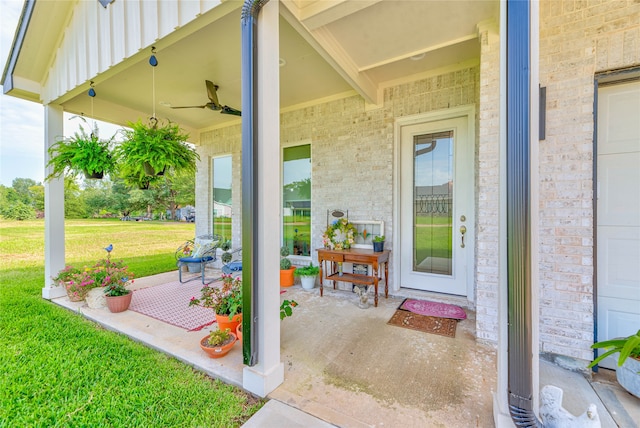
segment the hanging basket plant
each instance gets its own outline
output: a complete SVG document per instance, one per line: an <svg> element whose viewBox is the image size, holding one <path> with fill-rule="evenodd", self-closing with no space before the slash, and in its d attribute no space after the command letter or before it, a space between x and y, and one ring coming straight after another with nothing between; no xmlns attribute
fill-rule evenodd
<svg viewBox="0 0 640 428"><path fill-rule="evenodd" d="M112 173L115 168L115 160L112 151L114 136L107 140L99 138L98 124L94 124L89 134L81 124L79 131L75 132L73 136L65 138L57 142L48 149L50 160L46 165L54 170L47 176L46 180L64 175L73 176L84 173L87 178L101 178L106 174ZM81 118L87 124L86 120Z"/></svg>
<svg viewBox="0 0 640 428"><path fill-rule="evenodd" d="M122 130L124 138L121 144L116 147L115 152L119 166L121 176L128 184L139 186L143 184L147 186L166 171L181 172L196 172L196 161L199 157L195 150L187 144L188 134L182 132L178 125L169 121L163 124L159 124L157 119L151 118L148 124L139 121L127 124L131 129Z"/></svg>

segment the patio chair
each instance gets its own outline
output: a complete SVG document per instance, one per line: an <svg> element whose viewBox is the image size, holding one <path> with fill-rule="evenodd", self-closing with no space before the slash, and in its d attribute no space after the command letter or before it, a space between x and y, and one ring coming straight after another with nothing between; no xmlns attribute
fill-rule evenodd
<svg viewBox="0 0 640 428"><path fill-rule="evenodd" d="M223 265L222 270L223 273L229 275L237 276L241 275L242 271L242 255L241 248L230 251L226 251L222 256L222 261Z"/></svg>
<svg viewBox="0 0 640 428"><path fill-rule="evenodd" d="M179 276L179 282L184 283L200 278L204 286L212 281L206 282L205 276L206 266L217 262L217 251L221 238L217 235L202 235L193 240L188 240L176 249L175 255ZM199 272L202 274L183 280L182 274L185 267L192 272Z"/></svg>

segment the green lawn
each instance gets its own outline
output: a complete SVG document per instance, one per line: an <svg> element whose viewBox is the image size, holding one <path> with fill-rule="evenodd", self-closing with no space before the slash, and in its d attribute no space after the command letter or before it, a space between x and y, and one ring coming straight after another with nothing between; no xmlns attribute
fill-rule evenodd
<svg viewBox="0 0 640 428"><path fill-rule="evenodd" d="M202 426L225 427L240 426L264 404L235 388L201 374L184 364L118 334L104 329L82 317L41 298L43 283L44 221L15 222L2 220L0 224L0 373L0 426L44 426L189 427ZM175 269L174 250L184 241L194 236L193 223L153 222L125 222L106 220L68 220L65 225L67 262L89 265L106 254L102 248L110 243L114 245L113 258L123 259L139 277Z"/></svg>

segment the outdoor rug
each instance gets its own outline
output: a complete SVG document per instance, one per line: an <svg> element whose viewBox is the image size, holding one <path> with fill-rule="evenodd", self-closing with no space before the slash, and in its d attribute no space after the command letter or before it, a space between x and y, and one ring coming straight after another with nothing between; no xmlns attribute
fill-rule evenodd
<svg viewBox="0 0 640 428"><path fill-rule="evenodd" d="M435 317L459 319L466 319L467 316L464 310L458 306L449 304L413 299L405 299L398 309L400 309L412 312L417 314Z"/></svg>
<svg viewBox="0 0 640 428"><path fill-rule="evenodd" d="M458 320L450 318L444 318L417 314L409 311L397 309L387 324L410 329L439 335L449 337L455 337L456 328Z"/></svg>
<svg viewBox="0 0 640 428"><path fill-rule="evenodd" d="M203 286L200 280L182 284L176 281L169 283L145 288L134 291L129 309L175 326L191 331L199 330L215 322L214 310L197 306L188 306L192 297L200 296L200 291Z"/></svg>

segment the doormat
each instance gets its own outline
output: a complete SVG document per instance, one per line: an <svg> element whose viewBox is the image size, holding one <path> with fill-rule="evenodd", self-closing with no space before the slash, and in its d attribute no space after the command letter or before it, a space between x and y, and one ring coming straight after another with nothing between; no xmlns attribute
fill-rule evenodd
<svg viewBox="0 0 640 428"><path fill-rule="evenodd" d="M188 305L192 297L200 296L200 290L204 287L200 281L182 284L178 280L170 283L134 290L132 300L129 309L142 314L189 331L197 331L215 322L215 314L212 309Z"/></svg>
<svg viewBox="0 0 640 428"><path fill-rule="evenodd" d="M423 300L411 299L405 299L400 306L399 309L409 311L417 314L443 318L464 319L468 318L465 312L461 307L454 305Z"/></svg>
<svg viewBox="0 0 640 428"><path fill-rule="evenodd" d="M410 329L439 335L449 337L455 337L456 327L458 321L456 319L435 317L416 314L412 312L398 309L390 319L387 324Z"/></svg>

